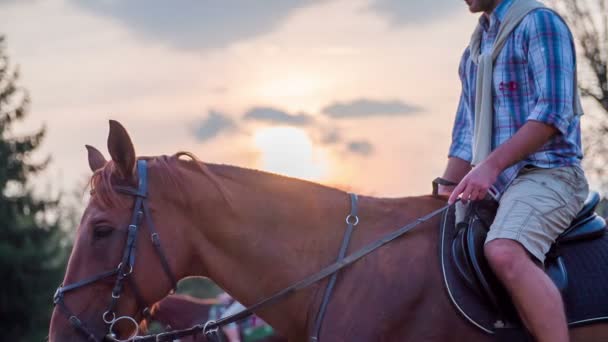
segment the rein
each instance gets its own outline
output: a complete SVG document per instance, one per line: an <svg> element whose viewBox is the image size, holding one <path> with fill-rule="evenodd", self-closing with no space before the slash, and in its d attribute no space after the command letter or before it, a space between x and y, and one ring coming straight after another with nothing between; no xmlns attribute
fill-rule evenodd
<svg viewBox="0 0 608 342"><path fill-rule="evenodd" d="M252 315L257 310L275 303L296 291L303 289L337 272L350 265L379 248L389 243L403 235L419 225L441 214L455 204L450 205L446 205L396 230L365 246L346 257L324 268L320 271L260 301L244 309L239 312L216 321L209 321L204 324L199 324L187 329L179 330L158 334L134 337L132 341L144 342L153 341L172 341L177 338L197 334L202 332L206 337L212 341L216 341L216 334L221 327L244 319ZM312 336L310 340L314 340L316 336ZM113 342L119 342L114 339Z"/></svg>
<svg viewBox="0 0 608 342"><path fill-rule="evenodd" d="M129 281L139 307L144 307L142 315L150 319L149 311L130 276L133 272L138 228L144 218L151 235L152 243L161 261L161 265L172 284L172 292L176 287L176 279L161 248L160 239L152 220L147 203L147 165L145 160L137 160L138 188L116 187L116 191L136 197L122 260L116 268L66 286L60 285L53 298L53 302L68 319L71 325L90 341L96 342L100 341L68 307L63 301L65 293L84 287L110 277L116 277L109 307L102 315L102 319L109 327L108 334L104 337L105 341L119 342L134 341L171 341L183 337L203 333L210 341L217 341L219 330L222 326L239 321L252 315L254 311L273 304L296 291L300 290L332 275L326 288L310 340L317 341L326 307L335 283L338 272L379 248L403 235L419 225L441 214L455 204L444 206L388 234L345 257L346 252L354 227L360 222L357 213L357 196L351 193L351 212L346 218L347 228L338 256L338 260L314 274L234 314L215 321L210 321L185 329L150 335L138 336L139 326L133 317L126 316L116 317L114 310L122 292L124 279ZM115 324L123 319L135 325L135 332L128 339L122 340L117 338L113 331Z"/></svg>

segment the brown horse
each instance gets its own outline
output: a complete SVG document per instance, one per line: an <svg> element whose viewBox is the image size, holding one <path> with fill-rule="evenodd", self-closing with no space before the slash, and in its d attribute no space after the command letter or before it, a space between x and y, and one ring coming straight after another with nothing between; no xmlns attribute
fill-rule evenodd
<svg viewBox="0 0 608 342"><path fill-rule="evenodd" d="M232 166L215 165L179 158L187 154L179 153L172 156L145 157L149 182L147 200L170 268L177 279L195 275L209 277L243 304L249 305L319 270L335 260L345 227L345 217L350 211L349 197L345 192L310 182ZM439 217L417 227L401 238L372 253L341 272L326 313L320 337L321 341L493 341L493 337L485 334L465 321L452 306L444 288L438 260ZM109 329L101 318L108 306L116 272L105 277L104 271L115 269L121 260L134 202L133 196L124 194L119 186L137 184L137 158L130 137L121 125L111 121L107 147L113 160L106 162L96 149L89 148L89 166L95 171L92 181L92 196L80 223L64 281L66 287L94 277L91 282L63 294L63 305L55 307L50 328L50 340L55 342L87 340L74 326L84 322L90 339L101 339ZM388 199L361 196L359 200L359 222L349 248L351 252L404 224L444 206L446 199L429 196ZM132 271L119 264L120 273L131 277L115 304L117 316L137 316L142 302L153 303L166 296L173 285L162 269L160 260L150 239L139 236L134 252L137 257ZM327 281L322 281L256 313L291 341L307 341ZM572 341L608 341L608 325L594 325L571 330ZM127 334L133 327L117 325L118 333ZM101 273L103 277L99 282L95 276Z"/></svg>
<svg viewBox="0 0 608 342"><path fill-rule="evenodd" d="M150 311L152 318L170 329L184 329L189 328L197 324L205 323L209 318L209 313L212 306L217 304L217 300L213 299L201 299L186 295L174 294L167 297L154 305ZM180 338L181 342L202 342L207 340L201 333L193 337ZM276 336L259 340L259 342L284 342L286 339Z"/></svg>

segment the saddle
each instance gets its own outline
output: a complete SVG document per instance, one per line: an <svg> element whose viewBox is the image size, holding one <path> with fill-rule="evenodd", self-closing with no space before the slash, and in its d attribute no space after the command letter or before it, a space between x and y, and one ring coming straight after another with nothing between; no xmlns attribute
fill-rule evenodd
<svg viewBox="0 0 608 342"><path fill-rule="evenodd" d="M445 213L442 221L440 251L441 266L448 295L457 309L468 321L489 334L502 334L508 329L522 326L516 311L506 291L492 272L484 256L483 247L489 226L493 220L497 207L496 202L481 201L472 206L464 222L455 225L454 208ZM545 263L545 271L561 292L565 303L567 319L570 326L575 326L608 320L608 276L608 235L604 234L606 229L606 221L594 212L600 200L599 193L592 192L569 228L560 235L548 253Z"/></svg>

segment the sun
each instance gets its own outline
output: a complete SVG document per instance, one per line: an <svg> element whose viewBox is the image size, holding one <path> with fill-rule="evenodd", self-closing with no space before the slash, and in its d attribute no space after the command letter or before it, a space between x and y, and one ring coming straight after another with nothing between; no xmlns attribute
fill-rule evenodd
<svg viewBox="0 0 608 342"><path fill-rule="evenodd" d="M289 176L310 180L319 181L323 179L326 173L326 165L321 150L315 149L311 140L307 133L301 129L293 127L282 127L271 127L261 128L255 132L253 139L255 145L261 153L260 164L260 168L264 170Z"/></svg>

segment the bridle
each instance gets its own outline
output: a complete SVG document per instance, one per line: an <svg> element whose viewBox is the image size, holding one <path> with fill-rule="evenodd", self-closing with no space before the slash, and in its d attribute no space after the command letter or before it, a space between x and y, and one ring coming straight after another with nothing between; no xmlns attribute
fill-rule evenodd
<svg viewBox="0 0 608 342"><path fill-rule="evenodd" d="M56 291L53 300L55 306L65 315L72 326L90 341L100 341L90 330L67 306L64 302L64 294L111 277L116 277L111 294L110 302L107 310L103 313L101 318L108 327L108 333L107 337L111 340L118 341L114 332L114 327L118 321L127 321L135 326L134 332L126 341L132 340L139 332L139 326L136 320L129 316L116 317L115 309L123 291L125 280L129 283L136 300L138 308L142 308L141 315L146 318L150 317L149 310L131 276L134 270L138 230L144 219L151 236L152 243L160 259L161 265L172 285L171 292L175 290L177 282L161 246L159 235L154 226L147 201L148 180L146 160L137 160L138 188L122 186L115 186L116 191L134 197L134 204L130 222L128 229L125 247L121 261L115 269L101 273L86 279L67 285L60 285Z"/></svg>
<svg viewBox="0 0 608 342"><path fill-rule="evenodd" d="M400 237L417 226L445 212L454 204L446 205L403 226L389 233L353 252L347 256L346 252L352 231L359 221L356 208L357 197L351 193L351 213L346 217L347 229L339 253L337 261L325 267L319 271L230 316L196 325L190 328L152 335L138 336L139 326L134 318L127 316L121 316L117 318L114 310L122 292L124 280L129 281L139 308L144 307L141 313L145 318L150 319L150 313L131 277L135 261L135 248L138 229L144 218L151 233L152 242L160 258L161 264L172 285L172 292L176 287L176 281L161 247L159 236L154 227L147 202L147 166L145 160L137 160L138 188L115 186L116 191L135 197L135 201L127 236L127 240L122 258L116 269L102 273L66 286L60 285L54 296L54 303L67 318L71 325L90 341L99 342L86 326L63 302L64 294L110 277L116 277L109 307L102 315L102 319L108 326L108 333L103 339L115 342L138 341L142 342L155 341L172 341L176 338L202 333L211 341L216 340L219 328L228 324L244 319L263 307L268 306L297 291L305 288L323 279L330 277L315 322L309 341L318 341L324 314L335 283L337 272L347 267L368 254ZM113 329L117 322L125 320L135 325L135 332L128 338L124 340L117 339Z"/></svg>

